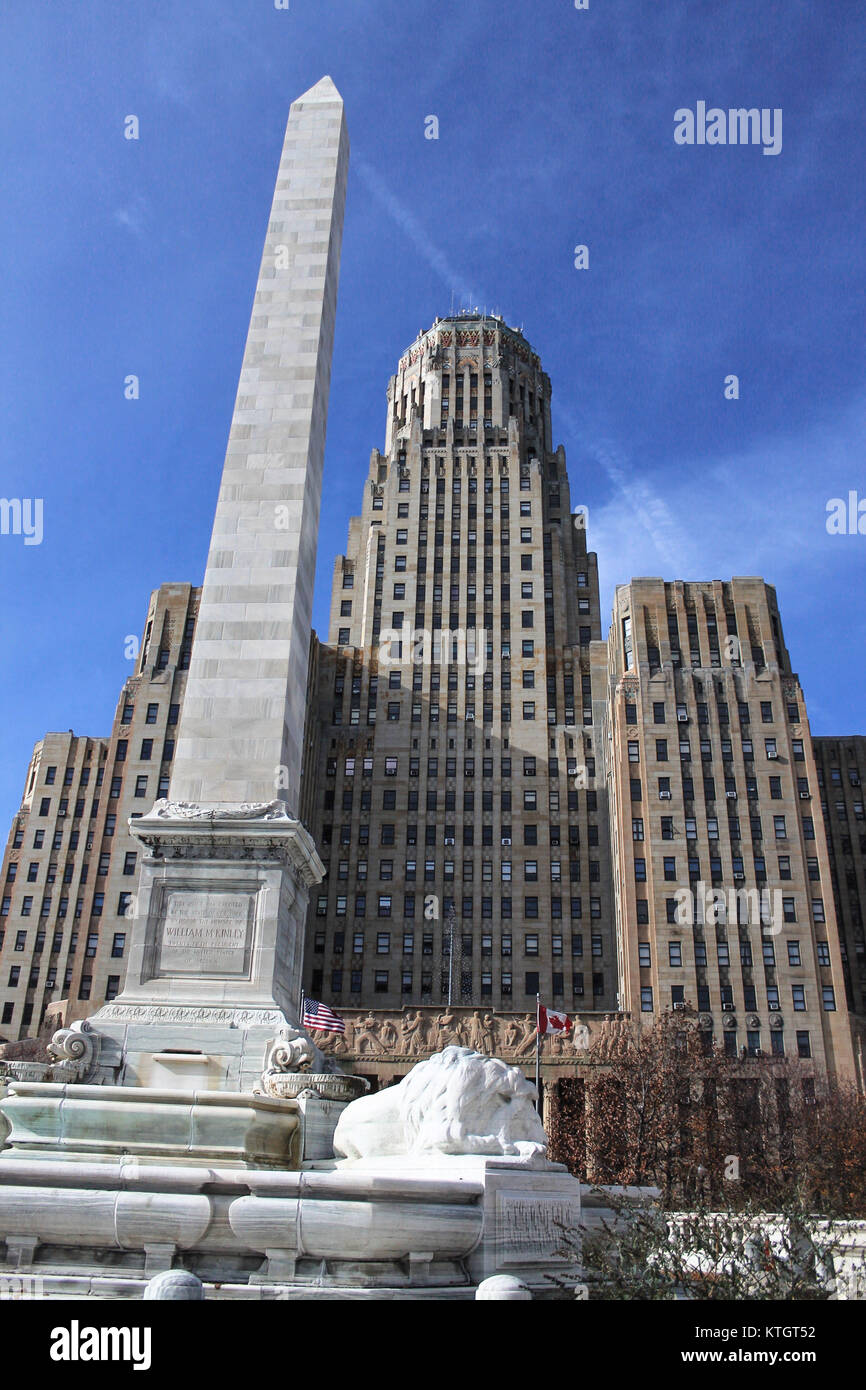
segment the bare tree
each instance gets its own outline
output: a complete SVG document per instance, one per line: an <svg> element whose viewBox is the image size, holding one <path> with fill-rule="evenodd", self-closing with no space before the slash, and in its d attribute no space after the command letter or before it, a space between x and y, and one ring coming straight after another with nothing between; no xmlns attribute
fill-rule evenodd
<svg viewBox="0 0 866 1390"><path fill-rule="evenodd" d="M866 1100L854 1087L816 1082L810 1065L782 1057L730 1058L698 1027L695 1014L687 1010L663 1013L653 1026L623 1041L617 1053L597 1066L583 1085L561 1085L549 1119L552 1155L589 1183L659 1187L664 1208L691 1208L711 1202L724 1208L783 1210L789 1205L828 1217L866 1215Z"/></svg>

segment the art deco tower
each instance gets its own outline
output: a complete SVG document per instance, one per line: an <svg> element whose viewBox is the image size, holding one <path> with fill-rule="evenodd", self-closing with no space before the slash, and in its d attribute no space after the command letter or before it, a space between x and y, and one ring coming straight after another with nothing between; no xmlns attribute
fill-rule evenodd
<svg viewBox="0 0 866 1390"><path fill-rule="evenodd" d="M567 1008L614 1008L616 989L604 784L596 775L596 739L606 695L606 651L601 638L596 557L588 552L582 518L573 517L564 450L553 448L550 381L522 332L478 312L438 320L408 348L388 386L385 452L373 451L360 514L351 521L346 554L335 561L328 647L319 652L312 829L328 874L311 901L305 961L305 987L336 1005L388 1007L446 1000L451 912L460 959L455 1000L514 1010L533 1008L536 994Z"/></svg>

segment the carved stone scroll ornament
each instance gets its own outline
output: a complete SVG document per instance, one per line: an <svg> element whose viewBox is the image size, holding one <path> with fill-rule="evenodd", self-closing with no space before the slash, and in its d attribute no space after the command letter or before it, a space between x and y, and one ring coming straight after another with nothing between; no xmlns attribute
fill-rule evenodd
<svg viewBox="0 0 866 1390"><path fill-rule="evenodd" d="M266 1048L263 1063L262 1084L267 1092L268 1075L308 1071L315 1058L315 1050L307 1037L289 1025L285 1025L277 1030L276 1036L270 1040Z"/></svg>
<svg viewBox="0 0 866 1390"><path fill-rule="evenodd" d="M54 1078L73 1083L85 1080L92 1069L96 1059L98 1036L91 1027L87 1019L76 1022L55 1032L47 1049L52 1062L51 1069Z"/></svg>
<svg viewBox="0 0 866 1390"><path fill-rule="evenodd" d="M293 819L285 803L276 799L266 803L244 803L228 808L219 808L205 805L182 802L174 802L163 798L156 802L150 814L161 819L173 820L213 821L230 820L280 820Z"/></svg>

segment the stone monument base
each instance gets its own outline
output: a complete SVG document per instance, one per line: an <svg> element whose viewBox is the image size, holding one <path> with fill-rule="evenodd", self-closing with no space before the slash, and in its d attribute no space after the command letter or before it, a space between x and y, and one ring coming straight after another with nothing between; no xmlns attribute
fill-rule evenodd
<svg viewBox="0 0 866 1390"><path fill-rule="evenodd" d="M515 1274L537 1295L554 1295L578 1281L579 1184L560 1165L479 1156L316 1163L294 1172L219 1164L142 1162L133 1156L94 1162L85 1156L38 1159L13 1147L0 1162L0 1255L5 1254L5 1268L39 1279L43 1297L138 1299L151 1275L176 1266L195 1272L212 1298L470 1298L479 1283L494 1274Z"/></svg>

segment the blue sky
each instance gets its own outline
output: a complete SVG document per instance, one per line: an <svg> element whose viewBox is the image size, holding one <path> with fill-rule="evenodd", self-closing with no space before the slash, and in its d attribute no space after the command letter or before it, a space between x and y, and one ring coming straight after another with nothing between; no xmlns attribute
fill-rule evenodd
<svg viewBox="0 0 866 1390"><path fill-rule="evenodd" d="M45 499L42 545L0 535L0 822L16 810L32 743L48 728L106 734L125 677L124 636L141 630L150 590L167 579L200 582L284 125L291 100L328 72L344 94L352 146L317 577L316 626L325 631L331 568L361 494L371 447L383 445L386 382L406 344L452 303L484 306L523 326L553 380L555 435L567 448L573 500L587 505L609 613L613 585L641 573L699 580L760 573L777 586L788 645L818 733L866 732L862 713L866 654L863 585L866 536L828 536L826 500L866 489L866 387L864 383L864 84L866 9L856 0L591 0L587 12L561 0L291 0L288 12L265 0L32 1L0 4L0 130L4 191L0 213L0 335L2 496ZM765 157L759 147L675 145L674 110L697 105L783 109L783 152ZM140 400L123 399L126 374L140 376ZM590 246L590 270L575 271L573 248ZM724 400L726 374L739 375L740 400ZM126 115L139 116L140 140L122 138ZM439 141L424 139L425 117L439 117Z"/></svg>

